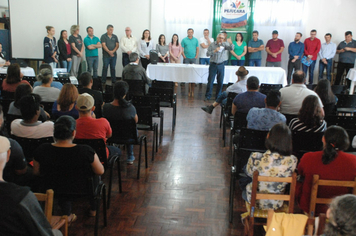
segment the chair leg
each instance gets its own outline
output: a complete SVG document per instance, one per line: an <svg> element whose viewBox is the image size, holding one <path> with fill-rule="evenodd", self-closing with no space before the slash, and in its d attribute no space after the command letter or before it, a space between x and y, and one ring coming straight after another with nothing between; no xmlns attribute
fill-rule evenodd
<svg viewBox="0 0 356 236"><path fill-rule="evenodd" d="M223 137L222 135L223 143L223 147L227 146L226 145L226 126L227 126L226 122L227 124L226 119L224 116L223 123Z"/></svg>
<svg viewBox="0 0 356 236"><path fill-rule="evenodd" d="M122 193L122 187L121 172L120 159L120 155L117 160L118 175L119 187L119 192Z"/></svg>
<svg viewBox="0 0 356 236"><path fill-rule="evenodd" d="M156 146L156 154L158 151L158 143L159 145L158 140L158 126L156 126L155 129L156 136L155 134L155 136L156 140L155 138Z"/></svg>
<svg viewBox="0 0 356 236"><path fill-rule="evenodd" d="M161 111L160 124L160 136L159 143L162 143L163 131L164 117L164 113L165 112Z"/></svg>
<svg viewBox="0 0 356 236"><path fill-rule="evenodd" d="M103 195L102 200L103 198L103 213L104 227L108 226L107 225L107 209L106 194L106 187L107 186L103 185L102 193ZM99 208L100 210L100 207Z"/></svg>
<svg viewBox="0 0 356 236"><path fill-rule="evenodd" d="M142 145L142 140L143 142L142 138L140 141L139 156L138 166L137 179L141 178L140 177L140 173L141 159Z"/></svg>
<svg viewBox="0 0 356 236"><path fill-rule="evenodd" d="M221 128L222 124L223 115L224 107L221 103L220 107L221 105L221 110L220 121L219 128Z"/></svg>
<svg viewBox="0 0 356 236"><path fill-rule="evenodd" d="M153 132L152 145L152 161L154 161L155 148L156 132L156 125L155 127L156 123L153 128ZM146 168L148 168L148 164L146 160L145 164Z"/></svg>
<svg viewBox="0 0 356 236"><path fill-rule="evenodd" d="M112 183L113 169L113 165L110 166L109 181L108 194L107 198L108 196L107 203L107 209L111 208L110 207L111 197Z"/></svg>
<svg viewBox="0 0 356 236"><path fill-rule="evenodd" d="M234 198L235 182L236 179L235 178L236 170L234 166L232 166L231 175L230 188L229 205L229 222L232 223L233 219L233 208Z"/></svg>
<svg viewBox="0 0 356 236"><path fill-rule="evenodd" d="M147 145L147 139L146 136L144 140L145 148L145 161L147 164L146 163L146 168L148 168L148 160Z"/></svg>
<svg viewBox="0 0 356 236"><path fill-rule="evenodd" d="M173 106L173 116L172 120L173 118L172 127L172 131L176 130L175 129L176 123L176 117L177 111L176 102Z"/></svg>
<svg viewBox="0 0 356 236"><path fill-rule="evenodd" d="M101 201L100 203L101 194L98 195L100 196L96 196L96 211L95 222L94 235L97 236L98 234L99 217L100 213L100 205Z"/></svg>

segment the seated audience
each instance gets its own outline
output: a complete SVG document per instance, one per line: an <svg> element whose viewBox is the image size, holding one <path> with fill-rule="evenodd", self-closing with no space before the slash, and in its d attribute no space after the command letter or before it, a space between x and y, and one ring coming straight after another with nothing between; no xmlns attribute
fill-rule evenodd
<svg viewBox="0 0 356 236"><path fill-rule="evenodd" d="M28 187L21 187L15 184L7 182L3 177L4 171L7 161L9 161L10 153L10 143L8 139L4 137L0 137L0 213L0 235L40 235L44 236L63 235L57 230L52 231L52 227L47 220L37 199Z"/></svg>
<svg viewBox="0 0 356 236"><path fill-rule="evenodd" d="M88 72L84 72L79 76L79 80L81 84L83 87L78 89L79 94L87 93L91 95L94 99L95 105L95 109L94 113L95 113L97 118L100 118L101 116L102 111L102 107L104 103L102 94L100 91L94 90L92 89L93 83L93 79L90 73Z"/></svg>
<svg viewBox="0 0 356 236"><path fill-rule="evenodd" d="M119 81L114 84L113 93L114 97L114 101L110 103L106 103L103 107L103 115L108 121L121 120L127 120L134 119L138 123L138 118L135 107L130 103L125 100L126 95L128 92L129 88L128 84L124 81ZM135 159L133 151L133 145L127 145L127 164L132 165Z"/></svg>
<svg viewBox="0 0 356 236"><path fill-rule="evenodd" d="M280 106L280 93L279 91L275 91L271 90L267 95L266 100L265 98L266 108L257 108L255 107L250 109L248 113L246 118L247 122L247 128L251 129L260 130L270 130L275 124L280 123L286 123L286 117L282 114L277 111L279 106Z"/></svg>
<svg viewBox="0 0 356 236"><path fill-rule="evenodd" d="M238 70L236 73L238 80L232 85L227 88L226 91L222 92L213 104L205 107L201 107L201 109L210 114L212 113L213 109L219 105L220 104L226 104L227 99L228 95L229 92L238 93L242 93L247 91L246 87L247 83L246 76L247 76L249 72L244 66L240 66Z"/></svg>
<svg viewBox="0 0 356 236"><path fill-rule="evenodd" d="M325 236L334 236L338 235L343 236L341 235L355 236L356 232L356 196L352 194L346 194L341 196L336 197L331 203L329 208L327 211L327 217L329 220L326 225Z"/></svg>
<svg viewBox="0 0 356 236"><path fill-rule="evenodd" d="M57 88L51 87L51 83L53 80L53 78L51 70L47 69L42 69L39 74L38 77L38 78L42 83L41 85L36 87L33 89L33 93L40 95L42 101L47 102L53 102L57 100L59 96L60 90Z"/></svg>
<svg viewBox="0 0 356 236"><path fill-rule="evenodd" d="M33 174L41 177L42 187L45 189L53 189L56 194L72 193L73 194L82 192L86 187L86 177L90 177L95 176L95 181L97 185L99 180L98 176L104 174L104 168L94 150L90 147L86 145L77 145L72 143L76 132L76 122L73 117L64 115L56 120L53 134L55 142L53 143L44 143L37 148L34 154L34 161ZM61 206L62 213L72 217L72 221L77 217L72 212L71 199L65 198L59 198L58 201L60 208ZM90 212L90 216L94 216L96 215L94 199L90 199L91 205ZM83 178L85 179L85 183L82 182ZM80 189L82 186L84 189Z"/></svg>
<svg viewBox="0 0 356 236"><path fill-rule="evenodd" d="M21 72L19 64L15 63L9 66L7 70L7 75L2 84L2 90L4 91L11 92L15 92L17 86L20 84L24 83L30 85L30 84L28 81L24 80L22 80L23 75Z"/></svg>
<svg viewBox="0 0 356 236"><path fill-rule="evenodd" d="M9 107L8 114L12 115L21 116L20 103L20 99L23 97L32 93L32 89L30 85L26 84L21 84L16 88L15 93L15 99L14 101L10 103ZM49 118L49 114L41 107L40 108L40 113L39 120L45 121L46 120Z"/></svg>
<svg viewBox="0 0 356 236"><path fill-rule="evenodd" d="M52 65L46 64L48 63L44 63L40 65L39 71L41 71L43 69L50 69L52 74L53 74L53 70L51 66ZM61 90L63 86L62 83L61 83L57 81L52 81L51 86L51 87L58 88L60 90ZM42 83L42 81L40 80L38 81L36 81L33 86L36 87L36 86L40 86Z"/></svg>
<svg viewBox="0 0 356 236"><path fill-rule="evenodd" d="M139 65L139 57L137 53L131 53L129 56L130 63L124 67L122 74L122 79L133 80L143 80L145 84L145 94L147 94L149 89L149 86L152 82L150 78L148 78L148 77L145 70L142 66Z"/></svg>
<svg viewBox="0 0 356 236"><path fill-rule="evenodd" d="M347 132L342 127L336 126L330 126L326 131L322 139L323 145L323 151L310 152L303 155L298 166L298 172L301 181L297 183L296 195L301 209L305 212L309 212L310 199L313 175L319 175L319 179L349 181L354 180L356 173L356 156L351 154L345 153L344 150L347 150L349 146L349 138ZM344 194L349 193L349 189L345 188L321 186L318 190L318 197L326 198L330 198ZM316 213L325 213L327 208L323 205L318 204L316 207Z"/></svg>
<svg viewBox="0 0 356 236"><path fill-rule="evenodd" d="M265 146L268 150L264 153L255 152L251 154L245 169L246 176L253 177L253 172L257 170L261 176L284 177L291 177L297 165L297 158L292 155L292 140L291 133L287 125L283 123L279 123L272 127L266 138ZM286 183L265 183L261 182L258 189L260 192L277 193L284 193L286 185ZM275 200L259 200L256 202L259 209L278 209L283 205L283 201ZM251 199L252 183L246 184L246 190L243 191L242 196L244 200L250 203Z"/></svg>
<svg viewBox="0 0 356 236"><path fill-rule="evenodd" d="M325 79L321 79L318 83L314 90L318 95L322 102L323 103L325 116L327 116L335 113L335 108L337 100L337 97L333 94L331 86L329 80Z"/></svg>
<svg viewBox="0 0 356 236"><path fill-rule="evenodd" d="M303 71L299 70L298 70L294 72L292 80L292 84L288 87L283 87L285 88L280 89L281 95L281 103L280 112L284 114L293 115L297 115L302 105L304 98L308 96L309 95L314 95L318 97L318 101L320 105L323 117L324 115L323 105L317 94L313 91L308 89L305 84L305 75Z"/></svg>
<svg viewBox="0 0 356 236"><path fill-rule="evenodd" d="M322 113L322 108L321 108L317 97L313 95L310 95L305 98L303 102L297 118L293 118L290 122L289 127L292 130L304 132L323 132L325 131L327 126Z"/></svg>
<svg viewBox="0 0 356 236"><path fill-rule="evenodd" d="M249 110L254 107L260 108L264 108L265 106L265 101L266 95L263 94L258 91L259 87L259 81L257 77L253 76L252 76L247 79L247 91L243 93L237 95L233 101L232 108L232 114L234 115L236 111L246 113L248 113Z"/></svg>
<svg viewBox="0 0 356 236"><path fill-rule="evenodd" d="M40 115L40 105L41 99L39 95L35 94L27 95L20 99L20 109L23 119L15 119L11 124L11 134L12 134L18 137L37 139L42 138L49 137L53 137L53 122L49 121L43 122L37 120Z"/></svg>
<svg viewBox="0 0 356 236"><path fill-rule="evenodd" d="M52 115L54 119L55 119L63 115L67 115L72 116L76 120L79 116L78 110L75 109L75 104L78 97L78 91L76 87L72 84L64 84L63 87L60 92L58 99L54 102L52 110Z"/></svg>
<svg viewBox="0 0 356 236"><path fill-rule="evenodd" d="M94 103L94 99L91 95L87 93L82 93L84 94L79 95L76 104L76 108L79 112L79 117L76 122L77 122L77 126L75 138L80 139L103 139L106 143L106 140L112 136L112 130L109 122L105 118L101 118L97 119L93 118L91 114L95 109ZM116 154L122 154L119 148L112 146L107 146L107 158Z"/></svg>

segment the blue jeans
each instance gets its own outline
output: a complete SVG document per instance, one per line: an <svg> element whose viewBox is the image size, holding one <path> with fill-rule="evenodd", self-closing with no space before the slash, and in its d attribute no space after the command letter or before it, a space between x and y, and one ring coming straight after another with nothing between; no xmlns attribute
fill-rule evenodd
<svg viewBox="0 0 356 236"><path fill-rule="evenodd" d="M93 78L97 78L98 62L99 57L97 56L94 56L90 57L86 57L88 67L87 70L90 74L91 73L93 69Z"/></svg>
<svg viewBox="0 0 356 236"><path fill-rule="evenodd" d="M211 62L209 68L209 74L207 87L206 91L205 98L210 99L210 98L212 95L213 84L215 80L215 76L217 76L217 82L216 95L216 99L218 98L221 92L223 84L224 78L224 74L225 68L224 62L219 64L218 64Z"/></svg>
<svg viewBox="0 0 356 236"><path fill-rule="evenodd" d="M253 66L260 67L261 65L261 59L249 59L249 66Z"/></svg>
<svg viewBox="0 0 356 236"><path fill-rule="evenodd" d="M331 83L331 79L332 63L332 59L327 59L327 64L324 64L321 59L319 62L319 79L322 79L323 77L323 73L326 66L327 74L327 78Z"/></svg>
<svg viewBox="0 0 356 236"><path fill-rule="evenodd" d="M183 64L196 64L196 58L186 58L184 59L183 60Z"/></svg>
<svg viewBox="0 0 356 236"><path fill-rule="evenodd" d="M217 102L217 103L225 105L227 100L228 94L227 90L226 92L225 90L224 93L223 91L215 101Z"/></svg>
<svg viewBox="0 0 356 236"><path fill-rule="evenodd" d="M135 160L134 154L133 151L133 145L126 145L127 153L127 162L131 162Z"/></svg>
<svg viewBox="0 0 356 236"><path fill-rule="evenodd" d="M305 74L306 77L308 72L308 67L309 69L309 84L313 84L314 68L315 68L316 60L312 60L312 62L310 66L309 67L307 66L303 64L302 65L303 70Z"/></svg>
<svg viewBox="0 0 356 236"><path fill-rule="evenodd" d="M224 61L224 65L228 65L229 60L225 60L227 61Z"/></svg>
<svg viewBox="0 0 356 236"><path fill-rule="evenodd" d="M199 60L199 64L208 65L210 64L210 58L200 58Z"/></svg>
<svg viewBox="0 0 356 236"><path fill-rule="evenodd" d="M109 151L109 155L108 159L110 159L113 155L117 155L121 156L121 150L117 147L111 146L107 146L107 147Z"/></svg>
<svg viewBox="0 0 356 236"><path fill-rule="evenodd" d="M244 66L245 62L245 60L231 60L231 65L236 66Z"/></svg>
<svg viewBox="0 0 356 236"><path fill-rule="evenodd" d="M108 66L110 65L110 70L112 82L113 83L117 82L116 81L116 72L115 68L116 64L117 56L113 56L115 57L103 57L103 61L102 78L102 83L106 83L107 75Z"/></svg>
<svg viewBox="0 0 356 236"><path fill-rule="evenodd" d="M70 72L72 65L72 61L68 61L64 60L66 61L60 61L61 67L62 68L66 68L68 73Z"/></svg>
<svg viewBox="0 0 356 236"><path fill-rule="evenodd" d="M130 62L129 59L129 55L126 53L122 53L122 64L124 68L127 64L131 63Z"/></svg>

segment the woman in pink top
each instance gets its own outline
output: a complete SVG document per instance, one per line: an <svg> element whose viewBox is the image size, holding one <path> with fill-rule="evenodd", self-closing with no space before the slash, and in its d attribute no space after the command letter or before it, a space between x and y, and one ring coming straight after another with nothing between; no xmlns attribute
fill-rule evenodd
<svg viewBox="0 0 356 236"><path fill-rule="evenodd" d="M170 62L173 63L180 63L181 61L180 57L181 57L182 52L182 48L179 42L179 39L177 34L175 34L172 36L172 40L170 44L169 44Z"/></svg>

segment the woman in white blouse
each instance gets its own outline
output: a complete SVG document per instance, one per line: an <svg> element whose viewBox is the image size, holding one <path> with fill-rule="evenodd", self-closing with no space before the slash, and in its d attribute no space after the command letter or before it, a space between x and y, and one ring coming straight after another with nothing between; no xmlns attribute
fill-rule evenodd
<svg viewBox="0 0 356 236"><path fill-rule="evenodd" d="M147 66L150 62L150 50L154 50L154 44L151 40L150 31L147 29L143 31L142 37L139 43L139 47L138 47L140 58L141 56L141 61L142 65L145 70L147 69Z"/></svg>
<svg viewBox="0 0 356 236"><path fill-rule="evenodd" d="M5 57L2 52L2 45L0 42L0 67L7 66L11 65L10 64L10 62L8 61L6 61Z"/></svg>

